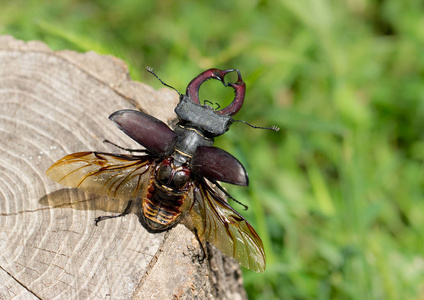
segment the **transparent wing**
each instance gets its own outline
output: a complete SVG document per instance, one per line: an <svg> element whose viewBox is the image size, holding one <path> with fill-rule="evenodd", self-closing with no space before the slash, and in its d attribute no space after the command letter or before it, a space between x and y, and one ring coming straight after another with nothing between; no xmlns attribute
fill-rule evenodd
<svg viewBox="0 0 424 300"><path fill-rule="evenodd" d="M194 189L194 203L190 212L191 217L201 239L205 239L214 245L226 255L232 257L243 266L256 272L263 272L266 266L264 249L261 239L251 225L216 193L204 180L200 180Z"/></svg>
<svg viewBox="0 0 424 300"><path fill-rule="evenodd" d="M148 155L143 156L127 155L116 155L98 152L78 152L66 156L53 164L46 172L48 178L65 186L79 188L85 191L96 194L105 195L115 198L126 200L135 199L138 192L143 185L149 180L149 176L155 164L155 157Z"/></svg>

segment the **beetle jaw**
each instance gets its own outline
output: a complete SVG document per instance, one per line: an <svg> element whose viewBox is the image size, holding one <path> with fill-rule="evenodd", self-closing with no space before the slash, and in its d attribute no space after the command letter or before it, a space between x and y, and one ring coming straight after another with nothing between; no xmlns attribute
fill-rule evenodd
<svg viewBox="0 0 424 300"><path fill-rule="evenodd" d="M221 70L213 68L205 71L200 74L188 84L186 91L186 96L193 102L200 105L199 94L199 90L201 85L206 81L210 79L215 79L221 81L225 87L229 86L233 88L235 92L235 96L231 104L224 108L216 111L217 114L225 116L234 116L241 108L243 104L244 100L246 86L242 79L240 71L237 69L233 69ZM236 71L238 75L238 80L234 83L226 83L224 78L227 74ZM185 95L181 95L182 97Z"/></svg>

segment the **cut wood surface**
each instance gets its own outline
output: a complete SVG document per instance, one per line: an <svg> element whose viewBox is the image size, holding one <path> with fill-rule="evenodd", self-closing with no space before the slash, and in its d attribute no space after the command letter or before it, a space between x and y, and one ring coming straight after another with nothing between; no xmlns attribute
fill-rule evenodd
<svg viewBox="0 0 424 300"><path fill-rule="evenodd" d="M83 151L123 152L116 148L102 142L107 139L125 147L141 148L110 122L107 117L115 111L126 108L139 109L170 124L175 122L174 108L178 102L178 95L170 89L155 90L144 84L130 80L127 66L119 59L90 52L82 54L70 51L53 51L41 42L23 42L8 36L0 36L0 290L0 299L246 299L238 264L208 245L209 257L201 264L197 258L202 252L193 234L181 224L164 233L149 233L140 223L136 214L132 213L124 217L100 222L98 226L93 225L96 216L121 213L127 204L115 200L83 193L75 189L68 189L48 180L44 173L50 165L67 154Z"/></svg>

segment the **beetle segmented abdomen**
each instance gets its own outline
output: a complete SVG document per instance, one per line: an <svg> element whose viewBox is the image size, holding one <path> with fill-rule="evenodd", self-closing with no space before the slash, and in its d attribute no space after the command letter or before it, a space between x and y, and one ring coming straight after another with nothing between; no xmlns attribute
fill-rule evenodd
<svg viewBox="0 0 424 300"><path fill-rule="evenodd" d="M180 212L175 210L176 207L162 205L157 202L147 198L143 198L143 208L144 216L154 222L159 224L157 225L164 228L171 226L179 218Z"/></svg>

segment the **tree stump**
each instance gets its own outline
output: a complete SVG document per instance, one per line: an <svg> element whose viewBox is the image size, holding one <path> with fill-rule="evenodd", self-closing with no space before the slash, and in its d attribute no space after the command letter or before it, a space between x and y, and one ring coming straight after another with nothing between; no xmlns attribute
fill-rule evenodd
<svg viewBox="0 0 424 300"><path fill-rule="evenodd" d="M120 59L91 52L81 54L70 51L53 51L40 42L22 42L10 36L0 36L0 284L0 299L238 299L246 298L239 266L234 260L224 256L212 246L208 246L208 258L202 263L197 259L201 251L193 234L181 224L164 233L150 233L142 227L136 214L93 224L96 216L121 213L127 204L115 200L88 194L53 183L46 178L45 171L55 161L70 153L84 151L120 152L117 148L102 142L107 139L127 148L140 148L109 121L108 116L115 111L126 108L139 109L169 124L174 123L176 118L173 110L178 101L178 95L170 89L155 90L144 84L130 80L127 67Z"/></svg>

